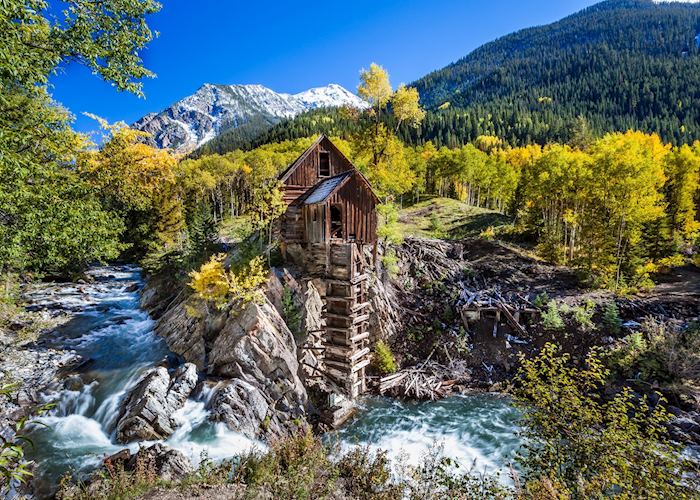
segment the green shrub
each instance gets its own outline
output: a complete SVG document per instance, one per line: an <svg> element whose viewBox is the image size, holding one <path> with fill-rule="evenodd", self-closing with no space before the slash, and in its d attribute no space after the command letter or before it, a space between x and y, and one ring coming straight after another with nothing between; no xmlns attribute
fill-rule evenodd
<svg viewBox="0 0 700 500"><path fill-rule="evenodd" d="M605 307L603 312L603 316L602 320L603 324L610 333L616 334L620 333L622 325L622 321L619 314L619 310L615 302L616 301L610 301Z"/></svg>
<svg viewBox="0 0 700 500"><path fill-rule="evenodd" d="M647 319L643 324L641 330L630 334L617 342L608 357L609 365L623 376L638 376L647 381L658 381L672 385L682 392L691 392L700 382L700 330L695 324L684 328L651 319Z"/></svg>
<svg viewBox="0 0 700 500"><path fill-rule="evenodd" d="M380 216L380 222L377 231L377 235L383 242L386 248L390 245L402 245L404 238L399 222L399 209L394 203L385 203L377 206L377 211Z"/></svg>
<svg viewBox="0 0 700 500"><path fill-rule="evenodd" d="M591 331L595 330L595 325L592 320L593 315L595 312L595 303L590 302L583 306L579 306L575 307L571 310L573 318L578 326L582 331Z"/></svg>
<svg viewBox="0 0 700 500"><path fill-rule="evenodd" d="M496 237L496 230L493 226L489 226L480 233L480 238L485 239L490 241L495 239Z"/></svg>
<svg viewBox="0 0 700 500"><path fill-rule="evenodd" d="M429 221L429 228L431 232L434 237L439 238L443 236L445 232L445 226L441 219L436 213L431 213Z"/></svg>
<svg viewBox="0 0 700 500"><path fill-rule="evenodd" d="M666 427L669 417L662 402L651 407L645 398L639 399L628 387L605 401L600 395L609 376L597 354L592 352L579 369L568 354L562 354L557 346L548 343L534 359L523 359L515 384L514 394L523 414L522 418L524 445L518 457L526 483L526 490L540 491L549 484L556 491L545 498L694 498L696 494L683 477L689 466L681 456L679 448L667 441Z"/></svg>
<svg viewBox="0 0 700 500"><path fill-rule="evenodd" d="M452 459L443 456L441 448L437 447L430 451L418 467L411 468L412 480L407 483L408 491L406 497L412 500L472 499L499 500L513 497L513 492L502 485L496 476L474 472L475 464L460 470L464 464L460 464Z"/></svg>
<svg viewBox="0 0 700 500"><path fill-rule="evenodd" d="M399 274L400 269L398 265L398 258L395 251L391 248L387 249L382 257L382 263L390 277L395 277Z"/></svg>
<svg viewBox="0 0 700 500"><path fill-rule="evenodd" d="M31 470L31 463L26 460L24 446L28 445L33 446L31 440L23 434L26 427L35 417L39 416L54 407L54 404L50 403L33 410L29 415L20 419L14 426L14 434L0 437L0 498L13 498L9 491L11 486L16 486L16 483L25 483L33 474ZM1 383L0 388L0 399L11 399L19 388L17 384Z"/></svg>
<svg viewBox="0 0 700 500"><path fill-rule="evenodd" d="M290 330L296 338L300 335L302 324L302 312L295 300L294 294L290 287L286 286L285 285L282 296L282 313L286 323Z"/></svg>
<svg viewBox="0 0 700 500"><path fill-rule="evenodd" d="M547 311L542 314L542 324L545 330L553 331L562 330L564 327L564 323L559 311L556 301L553 300L549 302L547 307Z"/></svg>
<svg viewBox="0 0 700 500"><path fill-rule="evenodd" d="M634 332L618 341L609 356L611 362L611 366L624 376L628 376L632 370L648 352L649 348L648 344L642 332Z"/></svg>
<svg viewBox="0 0 700 500"><path fill-rule="evenodd" d="M243 481L248 487L248 497L255 498L260 497L282 499L306 499L327 498L335 491L338 472L328 455L328 451L308 428L289 438L272 444L269 451L263 455L252 454L242 459L237 472L237 479Z"/></svg>
<svg viewBox="0 0 700 500"><path fill-rule="evenodd" d="M338 462L339 477L343 480L345 490L349 498L387 500L400 500L404 498L405 489L403 484L394 482L392 478L389 459L386 451L372 452L368 447L357 447L343 456Z"/></svg>
<svg viewBox="0 0 700 500"><path fill-rule="evenodd" d="M390 348L383 340L378 340L374 347L374 353L372 365L379 373L384 375L394 373L397 371L397 365L393 354Z"/></svg>
<svg viewBox="0 0 700 500"><path fill-rule="evenodd" d="M548 293L546 291L537 295L534 300L534 305L539 308L543 308L545 307L549 304L550 300Z"/></svg>

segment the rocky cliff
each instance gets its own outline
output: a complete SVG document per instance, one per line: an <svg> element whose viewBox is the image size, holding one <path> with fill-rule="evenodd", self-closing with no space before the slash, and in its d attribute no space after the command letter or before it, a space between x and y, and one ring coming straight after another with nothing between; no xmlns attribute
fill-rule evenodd
<svg viewBox="0 0 700 500"><path fill-rule="evenodd" d="M312 279L283 268L271 270L264 299L258 303L252 302L242 308L220 311L210 308L193 308L187 290L175 291L161 278L152 278L143 293L142 304L157 321L155 332L166 341L171 350L193 365L206 379L203 383L211 388L207 406L213 419L252 438L263 438L284 435L314 411L307 391L313 387L316 395L339 390L323 373L323 324L322 315L325 286L322 279ZM380 280L374 278L369 297L374 309L370 328L372 339L387 338L395 333L397 321L392 293ZM146 387L134 389L134 393L147 392L148 383L141 381Z"/></svg>
<svg viewBox="0 0 700 500"><path fill-rule="evenodd" d="M163 337L171 350L185 359L205 375L213 393L209 399L208 406L213 420L226 423L229 428L243 433L252 438L284 435L307 415L308 397L302 380L295 338L278 310L267 296L259 303L251 302L241 310L193 312L184 296L174 300L165 310L158 311L155 305L164 299L163 288L153 279L143 295L143 305L157 316L156 334Z"/></svg>

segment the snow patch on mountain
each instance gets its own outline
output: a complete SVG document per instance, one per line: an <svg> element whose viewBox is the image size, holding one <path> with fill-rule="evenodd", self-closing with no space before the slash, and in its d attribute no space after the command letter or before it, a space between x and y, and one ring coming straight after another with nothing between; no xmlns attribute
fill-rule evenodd
<svg viewBox="0 0 700 500"><path fill-rule="evenodd" d="M369 105L356 95L337 84L330 84L324 87L313 88L297 94L278 93L262 85L222 85L204 84L197 92L179 101L159 113L150 113L135 123L134 128L150 133L152 144L158 147L174 149L177 153L187 153L207 142L223 131L241 126L254 120L262 126L270 126L284 119L293 117L305 111L318 108L347 106L362 109Z"/></svg>

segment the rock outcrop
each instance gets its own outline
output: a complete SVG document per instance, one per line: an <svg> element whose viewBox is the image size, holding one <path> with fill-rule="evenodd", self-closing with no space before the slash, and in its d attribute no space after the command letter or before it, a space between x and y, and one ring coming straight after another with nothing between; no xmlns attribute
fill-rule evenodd
<svg viewBox="0 0 700 500"><path fill-rule="evenodd" d="M105 459L105 464L116 465L121 464L126 472L130 472L135 471L138 467L142 467L149 472L151 472L162 480L167 481L175 481L181 479L194 472L192 462L181 452L160 443L157 443L149 447L142 448L136 453L131 453L129 449L125 449Z"/></svg>
<svg viewBox="0 0 700 500"><path fill-rule="evenodd" d="M207 402L212 418L251 438L279 436L296 427L295 422L304 418L309 408L307 389L313 383L323 386L322 361L318 354L322 352L324 324L322 316L325 282L321 279L298 280L285 268L272 270L264 298L260 303L252 302L243 307L224 311L201 308L194 310L195 302L187 300L186 294L174 295L171 288L154 278L144 292L142 302L157 318L156 333L165 339L170 349L210 377L226 381ZM390 291L381 281L375 280L370 287L370 298L374 312L370 330L373 338L384 338L394 335L398 320ZM155 300L169 293L166 307L162 308L162 300Z"/></svg>
<svg viewBox="0 0 700 500"><path fill-rule="evenodd" d="M212 413L215 419L224 422L231 428L252 437L263 435L278 436L285 434L295 426L291 423L305 415L308 400L306 390L300 377L296 343L293 335L275 307L266 299L262 304L251 303L236 316L229 316L210 344L208 355L208 373L231 380L230 385L220 390L212 400Z"/></svg>
<svg viewBox="0 0 700 500"><path fill-rule="evenodd" d="M151 475L165 481L176 481L184 479L195 471L191 461L182 453L163 444L158 443L146 448L142 448L134 454L128 449L124 449L106 458L103 463L103 470L96 473L83 484L62 483L56 494L56 499L63 500L78 498L110 498L114 496L108 477L104 470L111 472L117 469L122 469L127 472L141 471L141 473Z"/></svg>
<svg viewBox="0 0 700 500"><path fill-rule="evenodd" d="M173 433L176 427L172 414L183 407L187 399L196 386L198 378L196 367L191 363L187 363L176 370L172 378L165 367L155 368L147 372L128 395L123 403L117 425L117 439L123 443L144 440L157 440L164 439Z"/></svg>
<svg viewBox="0 0 700 500"><path fill-rule="evenodd" d="M207 310L200 314L192 314L191 304L177 299L159 316L155 331L164 338L170 349L211 377L227 379L228 384L217 391L208 404L214 420L224 422L232 429L251 437L258 437L264 434L281 435L293 427L292 422L304 417L308 400L306 390L300 376L296 339L273 304L266 296L261 303L251 302L241 309L226 311ZM150 304L157 294L147 289L145 296Z"/></svg>
<svg viewBox="0 0 700 500"><path fill-rule="evenodd" d="M400 323L398 300L395 295L395 292L390 283L385 283L375 276L371 281L367 291L372 308L372 314L370 315L369 326L370 338L372 342L393 338L397 333Z"/></svg>

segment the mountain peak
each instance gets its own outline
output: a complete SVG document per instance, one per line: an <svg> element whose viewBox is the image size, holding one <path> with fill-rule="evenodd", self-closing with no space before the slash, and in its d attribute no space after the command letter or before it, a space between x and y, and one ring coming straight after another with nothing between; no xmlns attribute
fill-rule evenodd
<svg viewBox="0 0 700 500"><path fill-rule="evenodd" d="M347 106L364 109L367 103L338 84L332 83L322 87L312 88L296 94L278 93L262 84L241 84L227 85L204 83L195 93L180 100L159 113L150 113L136 122L133 127L151 133L153 145L163 148L171 148L180 153L188 153L210 140L221 132L246 125L253 126L261 131L284 119L293 117L305 111L318 108Z"/></svg>

